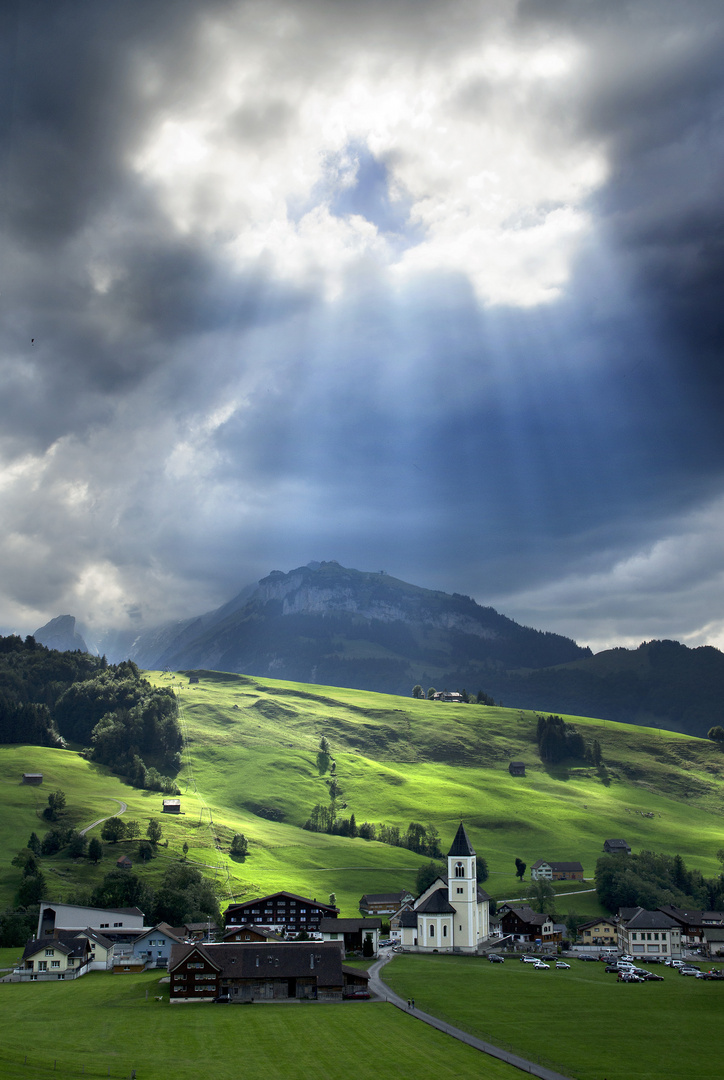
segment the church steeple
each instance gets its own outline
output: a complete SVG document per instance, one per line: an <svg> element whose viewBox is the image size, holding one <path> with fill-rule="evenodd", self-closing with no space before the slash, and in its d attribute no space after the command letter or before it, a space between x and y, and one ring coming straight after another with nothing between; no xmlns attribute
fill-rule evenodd
<svg viewBox="0 0 724 1080"><path fill-rule="evenodd" d="M470 841L462 821L461 821L448 854L448 858L453 857L473 857L476 853Z"/></svg>

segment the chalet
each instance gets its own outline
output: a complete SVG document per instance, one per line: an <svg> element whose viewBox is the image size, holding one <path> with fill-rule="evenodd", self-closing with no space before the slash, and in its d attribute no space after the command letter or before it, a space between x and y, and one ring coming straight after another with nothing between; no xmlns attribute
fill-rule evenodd
<svg viewBox="0 0 724 1080"><path fill-rule="evenodd" d="M463 703L464 701L462 694L458 692L440 691L433 694L432 700L448 702Z"/></svg>
<svg viewBox="0 0 724 1080"><path fill-rule="evenodd" d="M163 799L162 808L162 813L170 813L181 814L181 802L180 798L168 798Z"/></svg>
<svg viewBox="0 0 724 1080"><path fill-rule="evenodd" d="M552 920L547 914L537 913L528 905L504 904L498 910L497 914L500 924L501 934L510 936L514 941L523 942L553 942L559 939L555 932Z"/></svg>
<svg viewBox="0 0 724 1080"><path fill-rule="evenodd" d="M175 929L163 922L152 928L148 928L131 942L117 947L114 959L114 970L145 970L149 968L167 968L172 946L184 943L183 928Z"/></svg>
<svg viewBox="0 0 724 1080"><path fill-rule="evenodd" d="M267 943L227 944L173 946L169 966L171 1003L212 1001L220 995L228 995L232 1002L307 1000L342 1001L346 979L359 983L360 972L344 972L341 951L337 944L330 942Z"/></svg>
<svg viewBox="0 0 724 1080"><path fill-rule="evenodd" d="M671 905L662 905L657 909L667 915L680 925L681 931L681 937L682 945L697 946L705 943L705 932L707 927L724 927L724 913L711 911L690 911L678 908Z"/></svg>
<svg viewBox="0 0 724 1080"><path fill-rule="evenodd" d="M88 928L101 931L107 937L112 939L129 931L142 932L146 929L143 925L144 915L137 907L107 909L61 903L53 904L41 901L38 922L37 939L53 935L56 929L71 930L84 930Z"/></svg>
<svg viewBox="0 0 724 1080"><path fill-rule="evenodd" d="M609 853L617 853L630 854L631 852L631 848L625 840L621 839L608 839L604 841L603 848L604 852Z"/></svg>
<svg viewBox="0 0 724 1080"><path fill-rule="evenodd" d="M389 915L398 911L405 904L414 902L414 895L405 889L396 892L377 894L364 894L359 903L360 911L366 915Z"/></svg>
<svg viewBox="0 0 724 1080"><path fill-rule="evenodd" d="M182 929L184 938L188 940L213 940L217 934L220 928L216 923L209 919L201 922L191 922L184 924Z"/></svg>
<svg viewBox="0 0 724 1080"><path fill-rule="evenodd" d="M321 918L336 918L340 910L335 906L318 902L286 891L282 891L277 893L241 903L229 905L225 913L225 925L227 930L235 925L248 923L282 929L288 932L298 932L302 930L318 932Z"/></svg>
<svg viewBox="0 0 724 1080"><path fill-rule="evenodd" d="M412 908L399 914L399 940L404 947L419 952L453 952L474 953L489 936L489 895L477 886L476 855L461 821L448 854L448 874L437 878L429 887L414 900Z"/></svg>
<svg viewBox="0 0 724 1080"><path fill-rule="evenodd" d="M324 941L335 941L339 943L344 952L363 951L365 938L369 938L373 955L377 957L379 946L379 936L381 928L381 918L343 918L328 919L321 919L319 928Z"/></svg>
<svg viewBox="0 0 724 1080"><path fill-rule="evenodd" d="M189 685L194 684L199 684L199 676L197 675L191 675L189 678Z"/></svg>
<svg viewBox="0 0 724 1080"><path fill-rule="evenodd" d="M617 943L617 923L616 919L599 918L580 924L577 930L578 937L584 945L593 945L615 947Z"/></svg>
<svg viewBox="0 0 724 1080"><path fill-rule="evenodd" d="M131 869L133 864L130 858L126 855L122 855L122 856L118 858L116 862L116 866L121 869Z"/></svg>
<svg viewBox="0 0 724 1080"><path fill-rule="evenodd" d="M531 867L531 880L583 880L583 868L581 862L556 862L539 859Z"/></svg>
<svg viewBox="0 0 724 1080"><path fill-rule="evenodd" d="M223 935L222 943L243 942L251 942L282 941L283 939L276 933L261 926L254 926L251 924L247 923L229 930Z"/></svg>
<svg viewBox="0 0 724 1080"><path fill-rule="evenodd" d="M22 777L22 784L35 785L40 785L43 781L43 773L24 773Z"/></svg>
<svg viewBox="0 0 724 1080"><path fill-rule="evenodd" d="M660 959L681 957L681 927L674 919L660 911L649 911L639 907L634 909L619 909L618 935L618 947L621 952L641 957L652 956Z"/></svg>
<svg viewBox="0 0 724 1080"><path fill-rule="evenodd" d="M91 950L88 940L79 936L72 940L47 939L39 940L35 939L28 942L23 953L21 964L14 969L9 981L62 981L76 978L88 972L91 958Z"/></svg>
<svg viewBox="0 0 724 1080"><path fill-rule="evenodd" d="M524 761L511 761L508 766L508 770L511 776L523 776L527 775L525 771L526 767Z"/></svg>

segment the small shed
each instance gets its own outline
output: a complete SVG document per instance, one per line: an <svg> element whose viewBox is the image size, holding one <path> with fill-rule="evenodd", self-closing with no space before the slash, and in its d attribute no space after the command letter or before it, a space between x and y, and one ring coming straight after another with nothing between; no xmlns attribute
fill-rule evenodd
<svg viewBox="0 0 724 1080"><path fill-rule="evenodd" d="M129 857L126 855L122 855L124 856L119 857L116 864L118 868L125 869L131 869L133 864Z"/></svg>
<svg viewBox="0 0 724 1080"><path fill-rule="evenodd" d="M199 676L195 675L191 675L189 678L189 684L198 684L199 682Z"/></svg>
<svg viewBox="0 0 724 1080"><path fill-rule="evenodd" d="M509 772L511 776L525 776L525 763L522 761L511 761L509 764Z"/></svg>
<svg viewBox="0 0 724 1080"><path fill-rule="evenodd" d="M22 784L39 785L43 783L43 773L24 773L22 777Z"/></svg>
<svg viewBox="0 0 724 1080"><path fill-rule="evenodd" d="M169 798L163 800L162 813L172 813L179 814L181 811L180 802L180 798Z"/></svg>

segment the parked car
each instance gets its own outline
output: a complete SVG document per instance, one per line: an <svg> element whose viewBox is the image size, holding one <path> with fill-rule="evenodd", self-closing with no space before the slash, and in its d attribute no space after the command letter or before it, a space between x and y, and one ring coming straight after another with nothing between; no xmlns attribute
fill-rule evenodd
<svg viewBox="0 0 724 1080"><path fill-rule="evenodd" d="M652 972L646 972L640 977L645 981L664 981L664 977L659 975Z"/></svg>
<svg viewBox="0 0 724 1080"><path fill-rule="evenodd" d="M221 994L215 998L213 1003L220 1004L231 1004L231 998L229 994Z"/></svg>
<svg viewBox="0 0 724 1080"><path fill-rule="evenodd" d="M492 954L488 954L488 958L489 962L494 963L504 963L504 957L500 956L501 955L490 953Z"/></svg>
<svg viewBox="0 0 724 1080"><path fill-rule="evenodd" d="M534 956L527 956L523 955L520 959L523 963L535 964L539 962L538 958Z"/></svg>
<svg viewBox="0 0 724 1080"><path fill-rule="evenodd" d="M582 954L577 958L582 961L594 962L598 962L599 958L597 955L586 954Z"/></svg>
<svg viewBox="0 0 724 1080"><path fill-rule="evenodd" d="M623 982L640 982L644 981L641 976L637 975L632 972L620 971L618 977L618 981Z"/></svg>
<svg viewBox="0 0 724 1080"><path fill-rule="evenodd" d="M724 970L718 969L714 969L704 972L698 972L696 977L702 979L709 981L724 981Z"/></svg>
<svg viewBox="0 0 724 1080"><path fill-rule="evenodd" d="M616 964L609 964L604 968L605 973L614 973L618 974L620 970Z"/></svg>
<svg viewBox="0 0 724 1080"><path fill-rule="evenodd" d="M543 962L537 959L533 966L533 970L539 969L550 970L550 965Z"/></svg>
<svg viewBox="0 0 724 1080"><path fill-rule="evenodd" d="M669 958L664 961L666 966L674 967L679 968L684 965L684 960Z"/></svg>
<svg viewBox="0 0 724 1080"><path fill-rule="evenodd" d="M360 989L355 991L350 994L346 995L346 999L351 1000L365 999L369 999L371 995L367 990Z"/></svg>
<svg viewBox="0 0 724 1080"><path fill-rule="evenodd" d="M570 970L570 964L563 961L558 960L555 964L555 969L566 969Z"/></svg>
<svg viewBox="0 0 724 1080"><path fill-rule="evenodd" d="M687 976L696 976L701 973L697 967L683 966L678 969L680 975Z"/></svg>

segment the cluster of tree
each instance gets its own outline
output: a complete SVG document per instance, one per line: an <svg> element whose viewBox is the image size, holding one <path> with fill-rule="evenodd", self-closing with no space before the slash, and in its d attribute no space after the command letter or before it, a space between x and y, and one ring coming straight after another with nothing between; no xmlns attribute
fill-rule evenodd
<svg viewBox="0 0 724 1080"><path fill-rule="evenodd" d="M139 837L141 833L140 823L134 820L129 820L116 816L108 819L103 823L101 834L102 839L111 843L116 843L120 840L135 839ZM150 843L154 845L158 844L162 837L162 827L157 819L150 818L146 831L146 835Z"/></svg>
<svg viewBox="0 0 724 1080"><path fill-rule="evenodd" d="M540 756L544 763L552 764L571 758L585 761L587 748L583 737L572 725L565 723L561 717L556 715L550 715L546 717L538 716L536 737ZM600 745L598 751L600 763Z"/></svg>
<svg viewBox="0 0 724 1080"><path fill-rule="evenodd" d="M332 803L328 806L319 803L314 806L303 828L309 831L352 837L359 837L366 840L375 840L392 846L403 847L431 858L440 858L442 854L437 829L432 825L423 825L417 822L411 822L403 833L398 826L392 826L381 823L377 825L366 821L358 825L353 812L349 818L338 817L336 806Z"/></svg>
<svg viewBox="0 0 724 1080"><path fill-rule="evenodd" d="M475 697L471 698L464 686L461 692L459 691L463 703L474 703L492 706L496 704L493 698L481 689L477 693ZM435 687L430 686L426 694L421 684L417 684L413 687L412 694L413 698L432 700L437 692Z"/></svg>
<svg viewBox="0 0 724 1080"><path fill-rule="evenodd" d="M244 834L235 834L233 837L230 849L231 856L241 859L245 859L248 855L248 841Z"/></svg>
<svg viewBox="0 0 724 1080"><path fill-rule="evenodd" d="M717 725L710 728L707 734L708 739L720 743L724 743L724 727Z"/></svg>
<svg viewBox="0 0 724 1080"><path fill-rule="evenodd" d="M700 871L688 869L680 855L672 856L646 851L636 854L624 855L605 855L597 860L595 879L598 898L607 909L614 912L620 907L642 907L650 910L666 904L698 910L721 910L724 906L724 873L713 879L705 879ZM719 857L723 858L724 852L719 852Z"/></svg>
<svg viewBox="0 0 724 1080"><path fill-rule="evenodd" d="M155 688L141 676L138 668L131 660L110 666L104 657L95 657L83 652L59 652L45 648L30 637L24 639L13 635L0 638L0 742L56 746L67 740L88 746L88 756L127 777L137 786L173 793L177 791L173 776L179 770L182 741L175 696L171 688Z"/></svg>
<svg viewBox="0 0 724 1080"><path fill-rule="evenodd" d="M124 870L113 870L105 875L100 885L89 894L79 894L71 902L103 907L121 907L138 906L152 925L162 921L178 926L188 922L211 920L218 923L220 919L219 904L212 885L198 870L184 862L171 864L164 873L159 885L155 888L132 871Z"/></svg>

